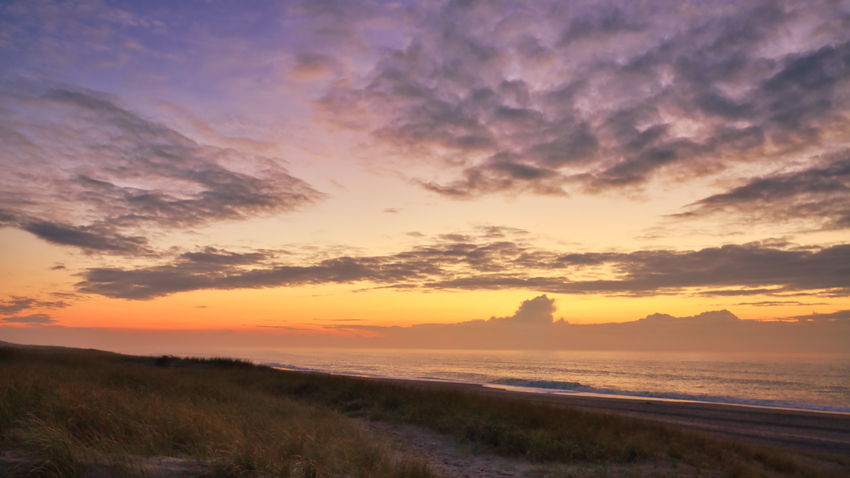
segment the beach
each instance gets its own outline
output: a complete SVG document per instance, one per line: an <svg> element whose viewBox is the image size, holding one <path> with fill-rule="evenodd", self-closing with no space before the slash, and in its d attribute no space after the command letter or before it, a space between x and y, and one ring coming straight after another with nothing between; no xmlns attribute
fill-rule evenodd
<svg viewBox="0 0 850 478"><path fill-rule="evenodd" d="M486 395L507 397L541 403L547 403L651 420L773 446L791 447L800 451L824 452L850 456L850 414L844 413L684 401L580 395L576 394L545 394L501 389L475 384L403 379L373 379L379 381L396 381L425 389L446 389Z"/></svg>
<svg viewBox="0 0 850 478"><path fill-rule="evenodd" d="M850 470L850 414L844 413L569 393L535 393L461 381L375 377L274 369L241 359L130 356L88 349L13 346L0 348L4 411L0 416L0 473L50 468L58 476L99 476L100 470L142 473L151 467L168 476L188 470L232 476L370 476L390 478L473 477L482 478L642 476L674 477L777 476L842 477Z"/></svg>

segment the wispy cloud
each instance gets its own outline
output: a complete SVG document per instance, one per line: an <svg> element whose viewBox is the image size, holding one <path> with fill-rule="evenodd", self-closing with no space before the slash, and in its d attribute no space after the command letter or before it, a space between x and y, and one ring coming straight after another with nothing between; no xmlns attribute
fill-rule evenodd
<svg viewBox="0 0 850 478"><path fill-rule="evenodd" d="M283 263L259 253L236 254L220 250L183 254L167 264L141 268L92 268L82 273L83 280L76 285L81 292L131 299L146 299L191 290L257 288L318 284L361 283L375 287L428 290L492 290L513 289L568 294L597 294L647 296L677 293L690 293L713 296L815 294L847 294L846 279L850 262L850 246L843 245L810 249L772 247L760 244L732 245L688 251L660 250L629 252L598 252L566 253L535 248L527 244L506 240L493 241L487 234L476 236L449 234L438 237L433 242L391 255L375 256L344 256L315 261Z"/></svg>
<svg viewBox="0 0 850 478"><path fill-rule="evenodd" d="M32 314L25 316L15 316L0 318L0 321L7 323L34 325L46 325L55 323L55 320L50 316L46 314Z"/></svg>
<svg viewBox="0 0 850 478"><path fill-rule="evenodd" d="M0 301L0 315L9 315L16 314L22 311L40 308L45 308L54 309L67 307L69 304L64 301L41 301L30 297L14 296L10 296L6 301Z"/></svg>
<svg viewBox="0 0 850 478"><path fill-rule="evenodd" d="M790 317L797 319L827 320L834 319L850 319L850 310L842 310L837 312L829 313L814 313L807 315L802 315Z"/></svg>
<svg viewBox="0 0 850 478"><path fill-rule="evenodd" d="M795 221L806 225L810 228L831 230L850 228L850 149L840 153L816 159L814 166L795 172L771 175L752 179L746 184L726 192L708 197L691 205L691 210L677 216L682 218L711 216L726 216L741 217L748 221L769 222Z"/></svg>
<svg viewBox="0 0 850 478"><path fill-rule="evenodd" d="M0 322L12 324L41 325L53 324L55 321L49 314L43 313L32 313L25 315L19 315L21 312L48 309L58 309L68 307L70 304L64 301L44 301L29 297L11 295L5 300L0 301Z"/></svg>
<svg viewBox="0 0 850 478"><path fill-rule="evenodd" d="M154 253L148 242L149 231L198 226L224 220L236 220L291 211L320 199L322 195L302 181L288 174L278 160L200 144L163 125L143 118L117 105L114 99L95 92L64 89L40 89L31 85L25 88L19 86L0 92L0 100L5 108L0 113L0 151L4 156L6 172L0 180L0 219L3 225L21 228L51 243L78 247L85 251L126 255L142 255Z"/></svg>

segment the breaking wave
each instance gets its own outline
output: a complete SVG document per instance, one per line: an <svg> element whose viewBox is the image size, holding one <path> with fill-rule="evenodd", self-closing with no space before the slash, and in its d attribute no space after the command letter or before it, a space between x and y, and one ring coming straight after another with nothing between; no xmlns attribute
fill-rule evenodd
<svg viewBox="0 0 850 478"><path fill-rule="evenodd" d="M704 402L765 407L850 413L850 407L820 405L798 404L772 400L744 399L735 397L694 394L666 393L599 389L576 382L537 380L530 380L514 378L503 378L487 382L485 386L497 388L522 388L529 392L543 393L604 395L621 398Z"/></svg>
<svg viewBox="0 0 850 478"><path fill-rule="evenodd" d="M544 380L529 380L510 378L504 378L489 382L489 384L502 385L506 385L516 387L526 387L555 390L578 391L594 391L594 389L583 385L577 382L552 381Z"/></svg>

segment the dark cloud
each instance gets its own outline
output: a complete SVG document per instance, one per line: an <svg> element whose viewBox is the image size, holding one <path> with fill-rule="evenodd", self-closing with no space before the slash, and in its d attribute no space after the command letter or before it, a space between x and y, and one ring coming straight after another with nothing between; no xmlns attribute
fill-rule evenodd
<svg viewBox="0 0 850 478"><path fill-rule="evenodd" d="M303 266L274 265L253 269L246 269L230 264L212 261L202 262L193 261L183 257L171 264L137 269L103 268L90 269L83 274L85 280L77 284L79 291L111 297L144 300L179 292L206 289L223 289L258 288L367 281L377 283L398 283L422 278L425 274L435 272L435 268L420 262L389 261L378 258L359 258L343 257L325 260L313 265Z"/></svg>
<svg viewBox="0 0 850 478"><path fill-rule="evenodd" d="M147 238L141 236L127 237L117 232L119 228L103 224L99 224L87 226L74 226L35 219L19 224L20 229L27 231L48 242L59 245L75 246L87 251L133 255L153 254L153 252L148 246Z"/></svg>
<svg viewBox="0 0 850 478"><path fill-rule="evenodd" d="M482 238L502 238L510 236L523 236L529 234L528 231L522 229L502 226L479 226L475 228Z"/></svg>
<svg viewBox="0 0 850 478"><path fill-rule="evenodd" d="M258 252L250 253L237 253L220 250L212 247L207 247L201 252L189 252L181 254L179 258L196 263L203 263L221 265L236 265L253 264L268 258L267 254Z"/></svg>
<svg viewBox="0 0 850 478"><path fill-rule="evenodd" d="M819 313L821 314L813 313L808 315L804 315L794 316L790 318L809 320L808 319L818 320L827 319L850 319L850 310L842 310L837 312L829 313Z"/></svg>
<svg viewBox="0 0 850 478"><path fill-rule="evenodd" d="M4 108L0 113L0 152L4 157L6 172L0 180L0 220L4 226L18 227L52 243L78 247L86 251L128 255L152 254L147 237L151 230L197 226L224 220L235 220L290 211L319 199L321 195L304 182L291 176L273 159L200 144L161 124L147 120L117 105L116 100L95 92L7 85L7 91L0 91L0 101Z"/></svg>
<svg viewBox="0 0 850 478"><path fill-rule="evenodd" d="M752 289L735 289L731 290L725 289L711 289L699 292L698 295L712 297L730 297L743 296L766 295L770 295L778 293L775 289L759 288L754 288ZM790 294L781 294L784 297Z"/></svg>
<svg viewBox="0 0 850 478"><path fill-rule="evenodd" d="M773 295L778 296L823 294L844 296L849 293L846 279L850 274L850 245L806 249L773 247L760 244L731 245L692 251L657 250L632 252L567 253L535 249L528 245L507 240L494 240L486 235L476 236L455 234L440 236L436 242L391 255L355 257L346 256L297 264L283 264L261 253L236 254L221 250L183 254L170 263L146 268L94 268L82 273L84 280L77 284L78 291L128 299L146 299L191 290L277 287L337 283L364 283L383 288L434 290L526 290L565 294L593 294L647 296L677 293L690 293L709 296Z"/></svg>
<svg viewBox="0 0 850 478"><path fill-rule="evenodd" d="M10 300L0 304L0 313L5 314L13 314L30 308L38 302L35 299L22 297L12 297Z"/></svg>
<svg viewBox="0 0 850 478"><path fill-rule="evenodd" d="M38 313L20 316L16 314L25 311L30 311L34 309L55 309L67 307L69 304L63 301L43 301L28 297L16 296L9 296L7 300L0 302L0 317L0 322L7 323L38 325L51 324L55 322L51 316L43 313Z"/></svg>
<svg viewBox="0 0 850 478"><path fill-rule="evenodd" d="M435 180L420 178L420 185L444 196L461 199L492 193L562 194L639 187L656 177L666 176L681 180L722 171L732 162L749 162L768 157L779 164L799 160L799 151L813 153L847 144L838 132L848 127L850 60L850 35L844 24L833 19L845 16L834 2L757 1L753 2L689 3L687 10L668 2L647 5L606 2L566 6L557 2L449 2L422 12L411 29L409 44L385 53L364 82L335 85L317 105L340 124L370 131L377 142L401 155L437 162L455 173L454 178ZM371 111L385 119L374 125L363 119Z"/></svg>
<svg viewBox="0 0 850 478"><path fill-rule="evenodd" d="M40 308L47 308L54 309L67 307L69 304L63 301L41 301L33 298L18 296L10 296L6 301L0 301L0 315L9 315L16 314L22 311Z"/></svg>
<svg viewBox="0 0 850 478"><path fill-rule="evenodd" d="M819 165L791 173L776 174L754 179L744 185L723 193L714 195L690 205L690 211L676 216L681 218L735 214L749 221L765 221L780 222L791 221L806 222L818 229L845 229L850 227L850 149L840 153L822 158Z"/></svg>
<svg viewBox="0 0 850 478"><path fill-rule="evenodd" d="M598 40L616 36L623 33L640 32L646 29L650 25L638 17L627 14L621 8L614 7L593 12L589 15L574 19L567 28L557 45L561 48L573 42L588 39L594 39Z"/></svg>
<svg viewBox="0 0 850 478"><path fill-rule="evenodd" d="M563 256L570 262L589 260L612 265L621 273L618 280L585 281L564 285L565 290L574 290L584 292L615 292L619 290L630 293L637 293L662 290L674 290L695 287L726 287L744 289L772 286L789 291L825 289L839 289L846 292L847 284L840 278L850 272L850 246L841 245L814 250L786 250L754 245L728 245L717 248L708 248L697 251L644 251L625 254L586 254Z"/></svg>
<svg viewBox="0 0 850 478"><path fill-rule="evenodd" d="M802 306L807 305L812 306L829 305L826 303L816 303L795 301L777 300L768 300L770 301L747 302L741 302L734 305L747 305L759 307L791 306Z"/></svg>
<svg viewBox="0 0 850 478"><path fill-rule="evenodd" d="M47 314L33 314L26 316L21 316L5 317L0 320L5 323L27 324L32 325L43 325L55 323L55 320Z"/></svg>

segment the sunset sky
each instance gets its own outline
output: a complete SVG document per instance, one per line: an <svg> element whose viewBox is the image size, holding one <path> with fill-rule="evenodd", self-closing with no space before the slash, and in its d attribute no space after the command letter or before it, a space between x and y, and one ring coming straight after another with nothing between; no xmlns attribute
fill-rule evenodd
<svg viewBox="0 0 850 478"><path fill-rule="evenodd" d="M385 327L511 317L522 302L543 295L555 300L554 318L577 324L632 321L656 312L681 317L727 308L740 319L849 318L850 308L850 3L839 1L402 1L86 1L20 0L0 4L0 340L23 327L32 337L69 329L248 330L270 334L353 334Z"/></svg>

